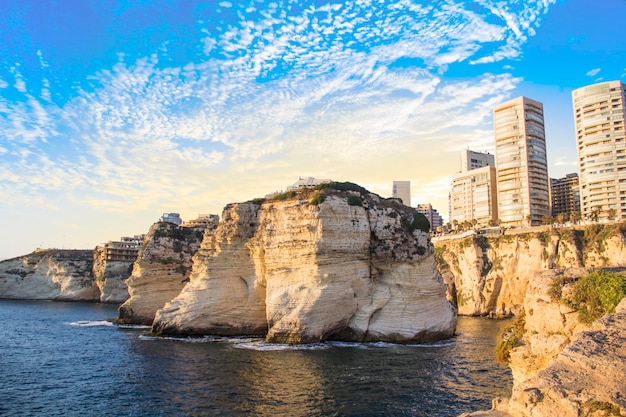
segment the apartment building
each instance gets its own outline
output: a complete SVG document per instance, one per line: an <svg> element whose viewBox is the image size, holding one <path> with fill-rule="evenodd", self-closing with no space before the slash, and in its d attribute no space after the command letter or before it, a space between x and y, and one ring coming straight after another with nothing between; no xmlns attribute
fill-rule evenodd
<svg viewBox="0 0 626 417"><path fill-rule="evenodd" d="M575 173L571 173L562 178L550 178L551 197L552 207L552 217L561 214L569 215L574 212L580 212L579 176Z"/></svg>
<svg viewBox="0 0 626 417"><path fill-rule="evenodd" d="M475 221L478 226L485 227L492 225L498 218L497 190L496 181L496 168L493 166L483 166L483 167L467 171L454 174L452 180L449 200L450 214L450 223L456 220L459 224L468 221L472 223Z"/></svg>
<svg viewBox="0 0 626 417"><path fill-rule="evenodd" d="M494 127L496 151L496 178L498 194L498 215L502 225L512 227L541 224L544 217L550 215L549 178L547 168L543 107L542 103L525 97L519 97L496 106L494 110Z"/></svg>
<svg viewBox="0 0 626 417"><path fill-rule="evenodd" d="M465 172L486 166L495 166L495 156L487 152L483 153L466 149L461 152L461 172Z"/></svg>
<svg viewBox="0 0 626 417"><path fill-rule="evenodd" d="M418 204L416 208L417 212L425 215L428 220L430 224L430 232L436 231L439 226L443 226L443 220L442 216L438 213L437 209L433 208L429 202L424 204Z"/></svg>
<svg viewBox="0 0 626 417"><path fill-rule="evenodd" d="M580 193L582 218L596 220L611 219L626 220L626 147L625 134L626 102L626 85L619 81L611 81L591 85L574 90L572 95L580 176Z"/></svg>

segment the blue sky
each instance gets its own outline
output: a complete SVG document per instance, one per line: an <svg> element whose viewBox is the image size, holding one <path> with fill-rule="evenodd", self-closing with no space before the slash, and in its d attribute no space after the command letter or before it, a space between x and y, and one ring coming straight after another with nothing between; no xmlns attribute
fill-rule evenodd
<svg viewBox="0 0 626 417"><path fill-rule="evenodd" d="M392 180L411 180L413 204L430 202L447 218L447 196L451 175L458 170L461 149L494 152L491 109L500 102L522 95L544 102L550 176L559 177L577 170L570 90L604 80L626 80L625 0L453 1L398 0L298 1L195 1L3 0L0 6L0 228L5 236L0 243L0 259L25 254L38 247L89 248L121 236L144 233L163 212L179 212L185 220L203 213L220 213L225 204L264 196L306 176L356 182L381 195L390 197Z"/></svg>

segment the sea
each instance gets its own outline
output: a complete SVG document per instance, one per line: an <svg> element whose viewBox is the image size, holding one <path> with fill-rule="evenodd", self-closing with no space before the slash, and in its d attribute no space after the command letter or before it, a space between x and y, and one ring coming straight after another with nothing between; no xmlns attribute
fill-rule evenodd
<svg viewBox="0 0 626 417"><path fill-rule="evenodd" d="M117 316L116 306L79 303L0 300L0 416L457 416L465 412L488 409L494 397L509 396L512 384L510 369L494 361L494 348L498 334L509 322L484 318L459 318L456 338L427 345L402 345L386 343L352 343L330 342L298 346L268 344L257 338L166 338L150 336L148 327L115 325L108 320Z"/></svg>

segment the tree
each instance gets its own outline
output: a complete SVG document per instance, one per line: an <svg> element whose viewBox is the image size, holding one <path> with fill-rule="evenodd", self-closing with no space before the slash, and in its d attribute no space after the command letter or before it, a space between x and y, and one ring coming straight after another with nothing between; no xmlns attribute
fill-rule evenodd
<svg viewBox="0 0 626 417"><path fill-rule="evenodd" d="M573 224L577 224L579 223L581 218L581 214L580 211L574 211L570 213L570 220Z"/></svg>
<svg viewBox="0 0 626 417"><path fill-rule="evenodd" d="M616 209L614 208L609 208L611 209L607 210L607 215L609 220L615 220L617 213Z"/></svg>
<svg viewBox="0 0 626 417"><path fill-rule="evenodd" d="M601 206L596 206L591 209L591 211L589 217L592 222L598 222L600 213L601 211Z"/></svg>
<svg viewBox="0 0 626 417"><path fill-rule="evenodd" d="M531 227L532 225L532 215L530 214L529 213L526 217L526 219L528 227Z"/></svg>
<svg viewBox="0 0 626 417"><path fill-rule="evenodd" d="M559 213L556 218L558 220L556 220L559 225L563 225L565 223L566 219L566 214L564 213Z"/></svg>

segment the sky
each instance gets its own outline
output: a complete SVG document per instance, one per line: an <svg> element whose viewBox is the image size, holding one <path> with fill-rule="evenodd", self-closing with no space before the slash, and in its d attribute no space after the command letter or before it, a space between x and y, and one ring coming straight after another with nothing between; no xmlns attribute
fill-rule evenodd
<svg viewBox="0 0 626 417"><path fill-rule="evenodd" d="M38 248L87 249L124 236L146 233L164 212L178 212L185 221L209 213L220 214L227 203L247 201L287 187L303 176L355 182L382 196L390 198L393 180L411 180L413 205L430 202L446 220L451 176L459 170L462 149L494 152L492 108L499 103L523 95L544 103L549 175L556 178L578 171L570 91L583 86L612 79L626 82L626 43L623 28L626 17L626 0L439 0L274 0L174 1L170 0L0 0L0 260L26 254Z"/></svg>

